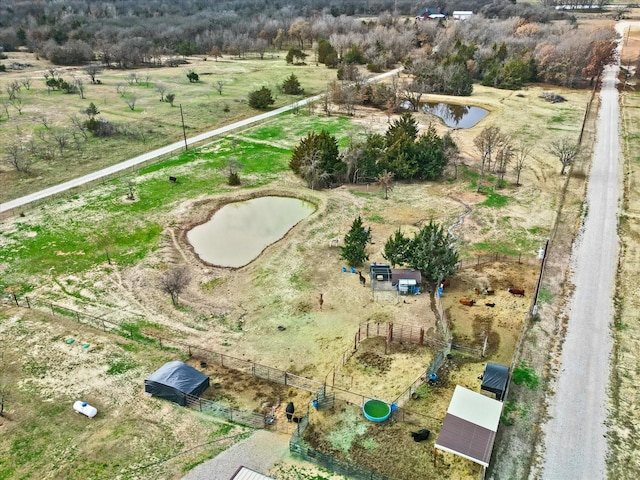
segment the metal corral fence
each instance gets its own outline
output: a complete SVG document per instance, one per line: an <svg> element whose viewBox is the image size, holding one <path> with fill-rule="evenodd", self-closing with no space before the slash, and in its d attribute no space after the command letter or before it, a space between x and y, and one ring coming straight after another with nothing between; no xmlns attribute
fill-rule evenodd
<svg viewBox="0 0 640 480"><path fill-rule="evenodd" d="M413 382L394 402L397 406L402 407L410 400L418 388L428 380L430 374L435 373L440 369L447 357L448 353L446 349L438 352L427 369L426 372Z"/></svg>
<svg viewBox="0 0 640 480"><path fill-rule="evenodd" d="M221 417L240 424L261 429L267 427L264 415L256 412L247 411L236 409L225 404L187 394L186 397L188 407L213 416Z"/></svg>
<svg viewBox="0 0 640 480"><path fill-rule="evenodd" d="M308 446L303 440L303 435L308 425L308 416L304 416L301 420L291 438L289 444L289 448L290 452L299 456L305 460L314 463L330 470L338 474L347 476L350 478L361 480L394 480L393 478L380 474L369 469L339 460L331 454L323 453Z"/></svg>

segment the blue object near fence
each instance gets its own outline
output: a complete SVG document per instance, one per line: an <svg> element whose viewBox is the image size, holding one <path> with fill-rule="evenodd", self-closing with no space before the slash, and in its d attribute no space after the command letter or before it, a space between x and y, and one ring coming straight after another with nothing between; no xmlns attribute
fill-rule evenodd
<svg viewBox="0 0 640 480"><path fill-rule="evenodd" d="M351 267L350 272L353 274L357 273L356 272L355 268L353 267Z"/></svg>
<svg viewBox="0 0 640 480"><path fill-rule="evenodd" d="M347 272L347 268L346 267L342 267L342 271L343 273Z"/></svg>

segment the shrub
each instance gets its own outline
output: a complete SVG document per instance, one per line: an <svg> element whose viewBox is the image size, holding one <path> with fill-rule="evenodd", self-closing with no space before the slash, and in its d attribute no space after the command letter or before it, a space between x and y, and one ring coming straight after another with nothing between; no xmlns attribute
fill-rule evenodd
<svg viewBox="0 0 640 480"><path fill-rule="evenodd" d="M91 117L85 124L88 130L95 136L101 138L111 137L117 133L117 129L114 124L106 120L98 119Z"/></svg>
<svg viewBox="0 0 640 480"><path fill-rule="evenodd" d="M518 367L515 368L512 375L513 381L516 385L520 385L524 384L530 389L536 389L539 384L539 378L536 374L534 369L527 366L526 362L521 362Z"/></svg>
<svg viewBox="0 0 640 480"><path fill-rule="evenodd" d="M237 186L241 185L241 183L239 175L237 172L233 172L229 174L228 179L228 185L233 186Z"/></svg>
<svg viewBox="0 0 640 480"><path fill-rule="evenodd" d="M282 90L285 94L294 95L300 95L304 93L304 91L301 87L300 83L297 77L292 73L282 84Z"/></svg>
<svg viewBox="0 0 640 480"><path fill-rule="evenodd" d="M196 72L192 71L189 71L186 76L189 80L190 83L197 83L199 80L199 76Z"/></svg>
<svg viewBox="0 0 640 480"><path fill-rule="evenodd" d="M262 87L261 89L254 91L249 94L249 105L253 108L261 109L265 109L272 105L275 101L272 96L272 91L266 87Z"/></svg>

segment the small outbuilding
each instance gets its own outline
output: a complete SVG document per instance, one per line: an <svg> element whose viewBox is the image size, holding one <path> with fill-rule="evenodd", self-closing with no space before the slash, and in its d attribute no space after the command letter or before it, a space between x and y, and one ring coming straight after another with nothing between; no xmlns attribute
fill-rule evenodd
<svg viewBox="0 0 640 480"><path fill-rule="evenodd" d="M199 396L210 386L210 378L196 369L185 363L180 361L173 361L165 364L151 375L145 379L145 392L153 396L156 396L168 400L183 406L187 405L187 395Z"/></svg>
<svg viewBox="0 0 640 480"><path fill-rule="evenodd" d="M392 271L390 266L386 263L374 262L370 264L370 277L371 281L391 281L392 277Z"/></svg>
<svg viewBox="0 0 640 480"><path fill-rule="evenodd" d="M495 398L500 401L503 401L508 388L510 372L509 371L509 367L494 363L487 363L482 378L481 390L487 391L495 394Z"/></svg>

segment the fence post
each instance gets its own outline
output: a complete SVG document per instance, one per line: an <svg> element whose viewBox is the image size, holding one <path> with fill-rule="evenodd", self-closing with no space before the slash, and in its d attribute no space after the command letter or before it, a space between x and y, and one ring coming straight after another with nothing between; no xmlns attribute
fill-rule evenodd
<svg viewBox="0 0 640 480"><path fill-rule="evenodd" d="M27 305L27 307L30 309L31 308L29 299L26 295L24 298L25 298Z"/></svg>
<svg viewBox="0 0 640 480"><path fill-rule="evenodd" d="M160 348L163 348L162 341L162 337L158 337Z"/></svg>
<svg viewBox="0 0 640 480"><path fill-rule="evenodd" d="M17 295L14 293L13 295L16 306L18 307L20 306L17 298Z"/></svg>
<svg viewBox="0 0 640 480"><path fill-rule="evenodd" d="M422 345L424 344L424 329L422 326L420 329L420 339L419 344Z"/></svg>
<svg viewBox="0 0 640 480"><path fill-rule="evenodd" d="M74 313L76 314L77 322L80 323L80 321L79 312L75 311Z"/></svg>
<svg viewBox="0 0 640 480"><path fill-rule="evenodd" d="M51 304L50 302L50 306L52 313L52 315L55 316L55 312L53 306L52 302Z"/></svg>

